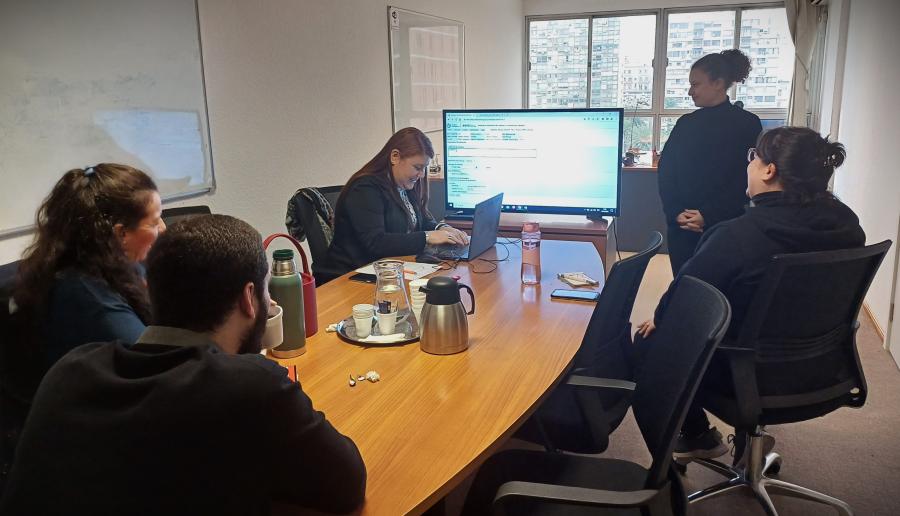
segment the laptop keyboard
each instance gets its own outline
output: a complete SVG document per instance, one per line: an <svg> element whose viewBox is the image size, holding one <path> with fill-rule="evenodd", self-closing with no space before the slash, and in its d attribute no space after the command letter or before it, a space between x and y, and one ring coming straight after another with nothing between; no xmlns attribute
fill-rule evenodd
<svg viewBox="0 0 900 516"><path fill-rule="evenodd" d="M464 255L468 249L469 245L456 244L458 245L427 245L424 249L424 253L432 255L441 258L445 258L452 259Z"/></svg>

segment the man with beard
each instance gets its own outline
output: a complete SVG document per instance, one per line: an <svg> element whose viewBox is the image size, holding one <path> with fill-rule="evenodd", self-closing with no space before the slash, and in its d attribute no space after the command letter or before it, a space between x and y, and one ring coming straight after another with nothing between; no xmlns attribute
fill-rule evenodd
<svg viewBox="0 0 900 516"><path fill-rule="evenodd" d="M330 512L351 512L364 502L366 470L355 443L335 430L281 366L259 355L269 305L267 260L259 233L243 221L220 214L190 218L170 228L155 244L147 259L147 277L154 321L131 348L119 342L86 344L71 351L48 372L38 391L19 444L0 512L6 514L264 514L283 504Z"/></svg>

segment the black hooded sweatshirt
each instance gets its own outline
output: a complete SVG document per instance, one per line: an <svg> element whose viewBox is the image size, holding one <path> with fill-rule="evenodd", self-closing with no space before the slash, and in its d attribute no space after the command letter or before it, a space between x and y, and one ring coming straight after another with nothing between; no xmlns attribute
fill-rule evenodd
<svg viewBox="0 0 900 516"><path fill-rule="evenodd" d="M801 204L788 198L781 192L769 192L755 196L743 216L721 223L704 232L694 255L679 272L679 276L690 275L712 284L726 295L732 309L732 317L726 339L736 338L756 289L773 255L785 253L799 253L862 247L865 243L865 235L854 212L834 197L824 198ZM655 318L658 323L665 310L673 288L671 284L657 308Z"/></svg>

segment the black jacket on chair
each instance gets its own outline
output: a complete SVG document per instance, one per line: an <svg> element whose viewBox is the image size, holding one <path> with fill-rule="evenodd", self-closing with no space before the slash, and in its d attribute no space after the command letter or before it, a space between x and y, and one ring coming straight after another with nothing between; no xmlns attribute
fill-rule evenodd
<svg viewBox="0 0 900 516"><path fill-rule="evenodd" d="M346 272L385 257L419 254L424 249L426 238L425 232L434 230L437 224L433 218L419 211L413 191L406 192L417 214L417 224L414 230L410 231L405 207L394 199L389 191L375 176L361 177L344 187L348 189L336 208L334 237L328 252L329 262L335 269Z"/></svg>

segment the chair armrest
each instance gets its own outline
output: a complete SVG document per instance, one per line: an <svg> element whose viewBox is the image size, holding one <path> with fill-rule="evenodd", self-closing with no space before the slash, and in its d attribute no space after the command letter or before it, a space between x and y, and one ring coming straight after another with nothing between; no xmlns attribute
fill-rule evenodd
<svg viewBox="0 0 900 516"><path fill-rule="evenodd" d="M721 345L716 348L716 350L728 353L755 353L755 349L751 348L732 346Z"/></svg>
<svg viewBox="0 0 900 516"><path fill-rule="evenodd" d="M510 481L501 485L495 496L493 505L495 513L505 503L515 498L522 498L552 502L568 505L573 505L614 508L619 507L624 508L645 506L661 492L656 490L643 490L622 492L567 486L517 481Z"/></svg>
<svg viewBox="0 0 900 516"><path fill-rule="evenodd" d="M762 409L756 375L756 350L751 348L728 346L719 346L715 353L722 353L727 357L732 380L739 421L731 422L737 426L756 425Z"/></svg>
<svg viewBox="0 0 900 516"><path fill-rule="evenodd" d="M572 375L566 380L566 384L571 386L595 389L614 389L619 390L634 391L635 387L635 382L625 380L602 378L578 375Z"/></svg>

